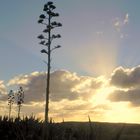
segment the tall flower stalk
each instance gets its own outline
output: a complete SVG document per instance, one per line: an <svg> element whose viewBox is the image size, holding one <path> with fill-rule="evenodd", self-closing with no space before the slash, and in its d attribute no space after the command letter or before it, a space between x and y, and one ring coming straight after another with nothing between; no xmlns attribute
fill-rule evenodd
<svg viewBox="0 0 140 140"><path fill-rule="evenodd" d="M54 3L50 1L44 5L44 10L43 8L44 14L41 14L39 17L38 23L44 25L45 29L43 30L43 34L42 34L37 37L41 40L39 44L40 44L45 47L45 48L41 50L41 54L42 53L47 55L47 67L46 84L46 96L45 113L45 122L49 122L48 111L49 113L49 102L50 86L50 77L51 61L51 55L52 51L53 51L61 47L60 45L54 46L52 48L52 43L54 39L61 38L61 35L59 34L52 34L52 32L55 28L63 26L62 25L62 24L58 22L54 21L54 18L58 17L59 15L58 13L54 12L56 8L54 4L52 4Z"/></svg>
<svg viewBox="0 0 140 140"><path fill-rule="evenodd" d="M12 106L14 102L15 96L13 90L10 90L9 95L8 93L8 98L9 112L9 120L11 116L11 114Z"/></svg>
<svg viewBox="0 0 140 140"><path fill-rule="evenodd" d="M19 87L17 94L17 99L18 113L18 118L20 118L21 107L24 102L24 91L22 87Z"/></svg>

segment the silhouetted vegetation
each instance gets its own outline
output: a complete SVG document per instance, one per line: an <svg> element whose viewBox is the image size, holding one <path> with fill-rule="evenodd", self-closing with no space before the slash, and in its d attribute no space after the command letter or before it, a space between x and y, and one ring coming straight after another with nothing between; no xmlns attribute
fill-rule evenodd
<svg viewBox="0 0 140 140"><path fill-rule="evenodd" d="M12 106L14 102L15 98L13 90L10 90L9 94L8 95L8 99L9 111L9 117L10 119L11 115Z"/></svg>
<svg viewBox="0 0 140 140"><path fill-rule="evenodd" d="M21 107L24 102L24 91L22 87L19 87L17 94L17 99L18 113L18 118L20 118L20 115Z"/></svg>
<svg viewBox="0 0 140 140"><path fill-rule="evenodd" d="M11 118L12 105L15 103L16 103L18 108L17 115L19 119L20 117L20 115L21 107L24 102L24 91L22 87L20 86L17 92L16 92L12 90L11 89L8 95L8 99L9 111L9 118Z"/></svg>
<svg viewBox="0 0 140 140"><path fill-rule="evenodd" d="M88 122L69 122L55 123L51 121L48 126L48 140L139 140L140 138L140 125L132 124L123 124L119 123L115 124L111 123L94 123L90 121ZM0 139L3 140L42 140L42 134L43 130L44 122L39 119L37 119L33 116L29 117L23 117L23 119L15 118L17 119L12 118L8 119L8 117L0 117Z"/></svg>
<svg viewBox="0 0 140 140"><path fill-rule="evenodd" d="M56 6L52 3L54 2L50 1L48 2L44 5L44 6L43 10L44 14L41 14L39 17L38 23L44 25L45 29L43 31L44 34L39 35L38 38L38 39L42 40L41 41L39 44L43 45L45 48L46 49L42 49L41 52L42 53L47 55L47 63L45 60L45 62L47 65L47 75L46 79L48 79L44 82L46 82L46 98L45 102L46 100L45 111L45 122L48 122L48 118L49 104L50 85L50 77L51 61L51 55L52 51L53 51L61 47L60 45L54 46L52 46L52 43L54 39L62 38L60 34L52 34L54 31L53 32L51 31L58 27L61 27L62 25L61 23L54 21L54 17L55 18L59 16L59 14L55 12Z"/></svg>

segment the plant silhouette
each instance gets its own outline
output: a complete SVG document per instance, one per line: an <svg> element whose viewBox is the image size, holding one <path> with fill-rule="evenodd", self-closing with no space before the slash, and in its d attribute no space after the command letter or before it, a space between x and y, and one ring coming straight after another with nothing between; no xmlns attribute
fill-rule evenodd
<svg viewBox="0 0 140 140"><path fill-rule="evenodd" d="M50 1L44 5L44 10L43 8L44 14L41 14L39 17L38 23L44 25L45 27L44 31L43 29L43 34L39 35L38 38L39 39L41 40L39 44L43 45L45 48L41 50L41 54L42 53L47 55L47 62L45 60L45 63L47 63L47 74L46 77L47 75L46 82L46 97L45 114L45 122L48 122L49 120L48 116L49 106L49 102L50 86L50 77L51 61L51 55L52 51L53 51L61 47L60 45L59 45L52 47L52 42L54 39L61 38L61 35L59 34L52 34L52 30L53 30L57 27L61 27L62 25L61 23L54 21L53 22L53 18L55 18L59 16L59 14L53 11L57 8L56 7L53 3L53 2Z"/></svg>
<svg viewBox="0 0 140 140"><path fill-rule="evenodd" d="M9 95L8 93L8 98L9 112L9 120L11 116L11 114L12 106L14 102L15 96L13 90L10 90Z"/></svg>
<svg viewBox="0 0 140 140"><path fill-rule="evenodd" d="M17 99L18 113L18 118L20 118L20 115L21 107L24 102L24 91L22 87L19 87L17 94Z"/></svg>

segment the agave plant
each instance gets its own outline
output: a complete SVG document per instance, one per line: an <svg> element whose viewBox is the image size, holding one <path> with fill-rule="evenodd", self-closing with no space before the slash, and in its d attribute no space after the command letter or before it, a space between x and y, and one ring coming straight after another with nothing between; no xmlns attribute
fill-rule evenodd
<svg viewBox="0 0 140 140"><path fill-rule="evenodd" d="M8 95L8 99L9 111L9 118L10 120L12 106L14 102L15 96L14 92L12 91L14 90L10 90Z"/></svg>
<svg viewBox="0 0 140 140"><path fill-rule="evenodd" d="M18 113L18 118L20 118L20 115L21 107L24 102L24 91L22 87L19 87L17 94L17 99Z"/></svg>
<svg viewBox="0 0 140 140"><path fill-rule="evenodd" d="M45 28L44 27L43 34L38 35L38 39L40 39L40 43L39 44L44 46L44 49L41 50L41 53L47 55L47 62L46 62L48 67L47 70L47 75L46 80L47 78L46 89L46 96L45 113L45 122L49 122L48 114L49 108L49 102L50 86L50 77L51 61L51 52L61 47L62 46L58 45L52 47L52 44L53 40L60 38L61 38L61 35L59 34L51 34L55 32L51 30L53 30L57 27L61 27L63 25L59 22L57 22L56 23L55 18L59 16L59 14L55 12L56 6L52 3L54 2L50 1L48 2L44 5L43 12L45 14L41 14L39 17L38 23L41 24L43 24Z"/></svg>

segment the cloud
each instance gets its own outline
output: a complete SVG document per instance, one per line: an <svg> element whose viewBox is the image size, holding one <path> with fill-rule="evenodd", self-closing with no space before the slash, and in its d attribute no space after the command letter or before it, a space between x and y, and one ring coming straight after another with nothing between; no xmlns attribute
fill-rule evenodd
<svg viewBox="0 0 140 140"><path fill-rule="evenodd" d="M130 90L126 90L128 91L120 90L114 91L110 96L109 94L109 98L111 101L118 102L128 102L132 104L130 105L136 106L140 106L140 89L134 89Z"/></svg>
<svg viewBox="0 0 140 140"><path fill-rule="evenodd" d="M91 90L98 88L101 86L102 82L91 77L82 76L78 76L76 73L72 73L68 71L62 70L58 70L60 71L55 71L51 73L50 94L50 100L53 101L60 101L64 99L73 100L75 100L79 98L85 98L85 99L89 98L90 94L89 93L93 94L95 93L91 93ZM43 101L45 100L46 74L47 73L41 72L34 72L28 75L20 75L14 78L8 82L8 86L17 85L23 86L23 87L25 90L25 102L28 103L34 101L34 102Z"/></svg>
<svg viewBox="0 0 140 140"><path fill-rule="evenodd" d="M0 100L3 101L7 100L7 90L5 84L4 86L4 81L0 81Z"/></svg>
<svg viewBox="0 0 140 140"><path fill-rule="evenodd" d="M116 29L119 33L122 26L122 24L120 20L118 19L120 18L116 18L114 24L115 29Z"/></svg>
<svg viewBox="0 0 140 140"><path fill-rule="evenodd" d="M112 74L111 81L110 79L110 84L116 87L117 89L109 95L108 99L114 102L127 102L132 104L130 105L136 106L140 106L140 66L136 66L136 67L127 69L122 67L119 67L114 70Z"/></svg>
<svg viewBox="0 0 140 140"><path fill-rule="evenodd" d="M89 115L95 119L93 120L100 120L98 119L104 117L102 116L105 111L110 110L110 107L109 106L104 104L105 105L101 104L103 105L97 105L93 106L93 103L88 101L78 100L74 101L70 101L64 100L59 103L59 107L57 103L56 105L51 106L51 109L53 110L50 111L51 115L55 118L62 118L60 119L65 118L67 120L77 120L79 121L88 120L88 115ZM55 106L57 105L57 107Z"/></svg>
<svg viewBox="0 0 140 140"><path fill-rule="evenodd" d="M64 70L58 70L51 73L51 80L49 112L49 116L54 118L53 119L57 121L62 121L62 118L64 118L66 122L68 120L74 121L75 120L83 121L81 120L87 120L87 116L90 115L91 119L93 117L95 121L115 121L122 120L122 117L126 118L126 115L121 112L128 112L128 114L132 114L134 112L134 108L140 108L140 88L139 84L140 74L140 66L138 66L130 69L126 69L122 67L119 67L114 70L110 78L106 79L105 77L101 76L96 78L88 76L78 76L75 72L71 72ZM12 89L12 87L19 86L23 86L25 93L25 102L21 109L21 115L29 115L33 114L40 117L44 117L45 99L46 72L33 72L25 75L20 75L13 78L8 82L8 88ZM0 107L1 114L8 114L8 107L7 102L6 88L3 81L0 82L0 88L4 96L1 96ZM12 116L17 115L17 106L15 103L12 108ZM112 118L111 116L115 114L116 117ZM122 113L120 118L117 117ZM135 118L135 115L132 117Z"/></svg>
<svg viewBox="0 0 140 140"><path fill-rule="evenodd" d="M128 24L129 20L129 16L128 12L125 16L124 21L123 20L124 25Z"/></svg>
<svg viewBox="0 0 140 140"><path fill-rule="evenodd" d="M59 107L57 103L52 103L51 109L52 108L53 108L50 113L55 117L63 118L64 117L71 118L72 115L73 117L77 115L82 115L86 112L91 109L92 104L86 101L80 100L81 99L73 101L64 100L60 102L59 103Z"/></svg>
<svg viewBox="0 0 140 140"><path fill-rule="evenodd" d="M8 106L8 103L4 101L1 101L0 99L0 115L7 115L8 113L8 108L9 110Z"/></svg>
<svg viewBox="0 0 140 140"><path fill-rule="evenodd" d="M116 31L120 34L120 38L122 39L128 36L125 32L124 34L124 31L123 31L125 27L129 22L130 18L129 20L129 14L127 13L124 18L120 19L122 18L115 18L113 22L113 25Z"/></svg>
<svg viewBox="0 0 140 140"><path fill-rule="evenodd" d="M112 74L111 80L110 83L115 86L122 88L133 88L139 86L140 86L140 66L138 66L130 69L126 69L122 67L120 67L116 68Z"/></svg>
<svg viewBox="0 0 140 140"><path fill-rule="evenodd" d="M4 81L0 81L0 96L7 94L6 93L6 88L4 84Z"/></svg>
<svg viewBox="0 0 140 140"><path fill-rule="evenodd" d="M129 23L129 14L127 13L124 18L120 19L122 18L115 18L115 19L113 23L114 26L117 31L120 32L123 27Z"/></svg>
<svg viewBox="0 0 140 140"><path fill-rule="evenodd" d="M86 76L80 76L73 72L71 72L64 70L59 70L51 73L51 77L50 96L50 103L49 105L50 109L49 114L57 121L61 121L63 117L64 118L70 120L79 120L79 117L82 121L83 120L87 119L87 114L91 114L89 112L90 110L92 114L94 104L92 100L93 96L96 95L97 90L104 85L104 81L103 77L97 77L97 78ZM45 99L46 72L32 72L32 73L24 75L20 75L13 78L7 83L8 88L12 89L13 88L19 86L23 86L25 93L25 101L22 108L21 109L21 115L31 115L32 113L40 117L44 117ZM0 104L4 106L5 106L5 111L0 113L4 114L8 114L8 107L7 102L5 102L7 99L7 95L4 95L1 99L1 100ZM17 116L17 111L16 113L17 108L16 103L15 103L12 109L12 116ZM99 114L99 111L95 111L98 112Z"/></svg>

